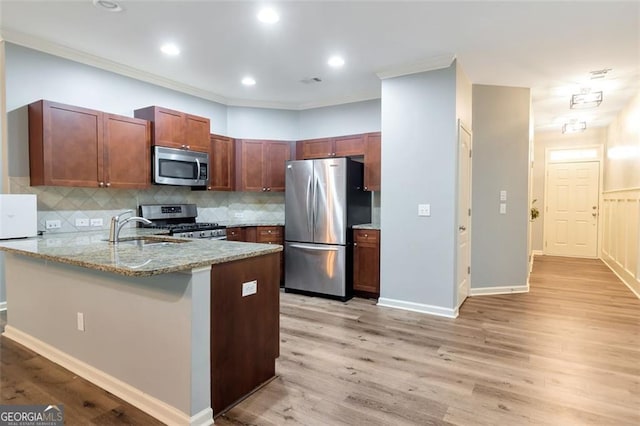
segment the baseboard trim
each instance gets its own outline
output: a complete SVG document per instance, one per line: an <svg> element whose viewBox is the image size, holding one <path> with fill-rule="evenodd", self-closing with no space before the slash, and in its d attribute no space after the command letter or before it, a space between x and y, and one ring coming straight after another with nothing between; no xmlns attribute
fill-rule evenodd
<svg viewBox="0 0 640 426"><path fill-rule="evenodd" d="M515 286L488 287L484 288L470 288L470 296L496 295L508 294L521 293L525 293L529 292L529 285Z"/></svg>
<svg viewBox="0 0 640 426"><path fill-rule="evenodd" d="M4 311L7 310L7 302L0 302L0 311Z"/></svg>
<svg viewBox="0 0 640 426"><path fill-rule="evenodd" d="M532 255L537 256L542 255L544 254L543 250L532 250Z"/></svg>
<svg viewBox="0 0 640 426"><path fill-rule="evenodd" d="M453 309L430 305L417 303L385 298L379 298L377 306L393 308L415 312L451 318L457 318L458 314L458 309Z"/></svg>
<svg viewBox="0 0 640 426"><path fill-rule="evenodd" d="M604 257L600 258L610 270L625 284L638 299L640 299L640 288L635 289L632 282L629 282L629 277L625 276L619 272L616 268L612 266L612 263L620 265L620 264L611 258L608 259ZM634 278L629 274L628 274L632 280Z"/></svg>
<svg viewBox="0 0 640 426"><path fill-rule="evenodd" d="M207 426L213 424L213 412L211 407L191 416L172 406L100 370L95 368L76 358L71 356L48 344L7 324L2 335L32 350L53 362L58 364L124 400L166 424L177 425Z"/></svg>

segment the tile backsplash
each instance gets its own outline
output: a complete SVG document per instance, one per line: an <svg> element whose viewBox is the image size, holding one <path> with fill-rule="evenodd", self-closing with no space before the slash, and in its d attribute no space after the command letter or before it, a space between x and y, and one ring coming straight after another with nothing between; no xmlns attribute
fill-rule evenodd
<svg viewBox="0 0 640 426"><path fill-rule="evenodd" d="M44 230L46 220L60 220L62 225L60 229L47 230L51 233L61 232L92 231L109 228L109 221L112 216L124 210L131 209L135 210L139 204L164 203L195 203L198 207L198 222L237 222L284 221L284 193L193 191L187 187L165 186L156 186L143 190L38 186L34 187L29 185L29 177L9 177L10 193L19 194L36 194L38 202L38 230ZM75 227L76 218L103 219L102 227Z"/></svg>

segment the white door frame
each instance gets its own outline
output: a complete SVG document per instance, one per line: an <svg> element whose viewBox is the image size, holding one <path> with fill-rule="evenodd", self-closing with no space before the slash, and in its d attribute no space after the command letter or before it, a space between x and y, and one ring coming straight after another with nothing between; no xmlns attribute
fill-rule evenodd
<svg viewBox="0 0 640 426"><path fill-rule="evenodd" d="M462 120L458 119L457 140L458 164L458 172L456 178L456 192L459 194L460 182L459 183L460 169L459 151L460 149L461 131L466 132L469 136L469 150L470 154L469 161L468 192L468 206L470 213L472 210L472 173L473 155L472 157L473 137L472 132L469 127L464 124ZM456 258L455 289L454 300L456 313L464 301L458 304L459 297L458 292L458 286L460 281L458 276L459 258L459 228L460 224L458 219L460 214L460 204L457 208L456 225L455 231L456 233ZM471 215L468 213L467 234L467 246L469 269L471 266L471 246L472 232L471 225ZM467 284L468 288L466 298L471 294L472 270L467 274ZM459 195L456 201L458 205Z"/></svg>
<svg viewBox="0 0 640 426"><path fill-rule="evenodd" d="M597 259L601 257L602 228L602 219L603 215L601 211L603 204L603 146L591 144L589 145L578 145L569 147L565 146L561 147L546 147L545 152L544 185L543 226L543 254L547 254L546 242L547 240L547 232L546 216L548 204L548 164L561 163L597 162L599 166L598 213L597 222L596 255ZM596 156L587 158L565 156L564 158L551 158L554 152L582 151L585 150L596 150Z"/></svg>

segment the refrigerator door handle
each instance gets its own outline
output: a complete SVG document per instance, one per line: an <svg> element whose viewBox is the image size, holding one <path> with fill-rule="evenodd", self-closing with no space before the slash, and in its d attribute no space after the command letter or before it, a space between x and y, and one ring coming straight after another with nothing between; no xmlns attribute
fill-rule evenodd
<svg viewBox="0 0 640 426"><path fill-rule="evenodd" d="M325 247L311 246L296 244L291 244L290 247L293 248L297 248L306 250L317 251L339 251L339 248L335 247Z"/></svg>
<svg viewBox="0 0 640 426"><path fill-rule="evenodd" d="M318 201L319 187L319 180L318 178L314 176L315 182L314 188L313 205L313 222L314 238L314 242L315 240L315 235L316 229Z"/></svg>
<svg viewBox="0 0 640 426"><path fill-rule="evenodd" d="M310 204L312 193L312 189L311 176L309 176L308 178L307 189L306 200L307 222L307 228L311 233L313 230L312 226L313 216L313 212L314 212L311 208Z"/></svg>

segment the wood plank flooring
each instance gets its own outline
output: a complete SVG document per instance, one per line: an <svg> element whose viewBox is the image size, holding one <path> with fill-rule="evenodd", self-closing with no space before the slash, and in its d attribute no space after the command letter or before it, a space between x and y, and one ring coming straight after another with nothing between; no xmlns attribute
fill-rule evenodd
<svg viewBox="0 0 640 426"><path fill-rule="evenodd" d="M226 413L216 418L216 425L564 425L640 425L640 301L598 260L536 256L530 293L468 298L455 320L379 307L366 299L354 299L346 303L281 293L281 354L277 364L277 378ZM115 424L154 425L154 420L125 403L7 339L0 338L0 404L64 402L68 424Z"/></svg>

